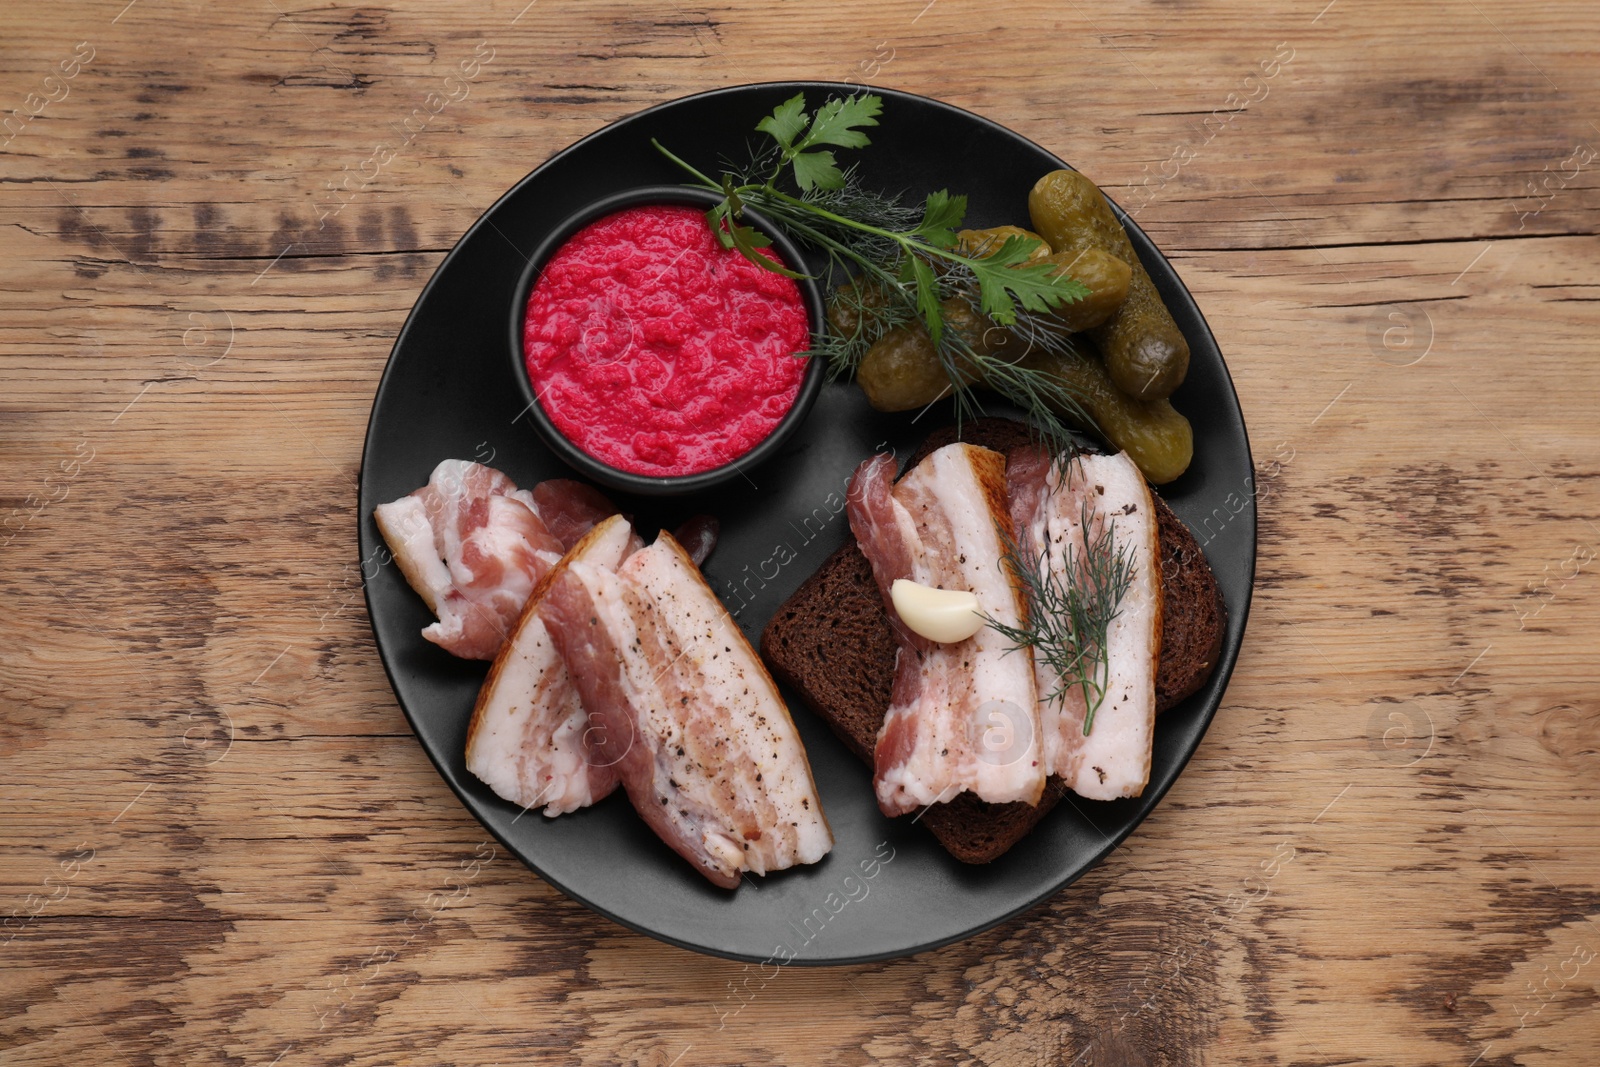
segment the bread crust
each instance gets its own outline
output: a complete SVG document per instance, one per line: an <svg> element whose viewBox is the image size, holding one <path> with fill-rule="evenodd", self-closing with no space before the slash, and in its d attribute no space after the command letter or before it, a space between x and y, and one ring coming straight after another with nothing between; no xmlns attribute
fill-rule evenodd
<svg viewBox="0 0 1600 1067"><path fill-rule="evenodd" d="M796 694L870 768L876 736L889 705L896 643L867 561L852 538L833 553L774 614L761 635L761 655L774 676ZM1162 621L1156 682L1157 712L1167 710L1202 687L1215 669L1225 631L1226 613L1215 578L1191 532L1152 490L1162 574ZM1023 838L1068 791L1059 778L1051 777L1038 804L988 804L966 794L926 809L919 820L954 858L971 865L995 860ZM909 458L904 469L909 470L931 452L958 439L1002 453L1037 442L1024 424L1008 419L986 418L969 421L958 437L954 426L935 431Z"/></svg>
<svg viewBox="0 0 1600 1067"><path fill-rule="evenodd" d="M491 665L479 692L469 724L464 749L470 751L488 705L497 686L503 666L513 654L516 640L554 583L565 570L569 560L575 558L617 521L627 522L620 514L602 520L584 534L572 548L540 578L529 595L516 625L503 643Z"/></svg>

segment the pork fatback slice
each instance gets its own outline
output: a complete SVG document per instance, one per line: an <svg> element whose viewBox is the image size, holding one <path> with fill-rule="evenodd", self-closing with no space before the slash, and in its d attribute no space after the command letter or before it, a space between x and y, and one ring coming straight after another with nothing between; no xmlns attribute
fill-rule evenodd
<svg viewBox="0 0 1600 1067"><path fill-rule="evenodd" d="M535 587L512 634L499 651L480 691L467 735L466 767L501 797L525 809L542 806L545 816L555 816L590 805L610 794L618 784L617 770L591 751L587 737L597 724L592 722L537 610L555 577L574 560L612 570L642 545L626 518L613 514L587 532Z"/></svg>
<svg viewBox="0 0 1600 1067"><path fill-rule="evenodd" d="M937 643L913 634L897 616L889 590L896 579L908 579L930 587L974 592L983 614L1015 627L1027 616L1024 596L1002 561L1005 540L1013 529L1007 505L1004 455L959 442L934 451L896 483L892 458L880 455L864 461L852 477L847 503L851 528L870 563L899 643L891 703L876 743L873 782L881 811L894 816L971 791L983 801L1038 803L1045 782L1038 704L1032 658L989 625L959 643Z"/></svg>
<svg viewBox="0 0 1600 1067"><path fill-rule="evenodd" d="M1008 469L1009 492L1020 544L1030 561L1044 554L1055 576L1066 581L1068 556L1081 561L1086 546L1110 527L1114 550L1130 553L1132 579L1107 630L1104 651L1104 693L1096 707L1088 735L1084 731L1087 706L1082 689L1040 659L1035 664L1048 769L1084 798L1107 800L1140 795L1149 780L1155 712L1155 677L1160 651L1162 601L1159 562L1158 525L1148 484L1128 455L1080 455L1057 464L1041 451L1015 453Z"/></svg>
<svg viewBox="0 0 1600 1067"><path fill-rule="evenodd" d="M683 548L664 531L653 545L632 554L615 570L573 560L555 576L538 610L587 708L599 721L588 737L603 762L615 766L632 805L663 840L716 885L733 889L745 871L760 874L818 860L831 849L832 840L799 736L771 678Z"/></svg>
<svg viewBox="0 0 1600 1067"><path fill-rule="evenodd" d="M492 659L515 623L533 587L565 549L540 518L532 496L499 471L469 461L444 460L434 470L427 485L401 499L377 507L375 519L405 577L439 619L421 632L426 639L463 658Z"/></svg>
<svg viewBox="0 0 1600 1067"><path fill-rule="evenodd" d="M537 581L596 523L617 509L594 488L564 478L540 483L532 491L520 490L504 473L474 462L451 459L436 465L427 485L404 497L376 507L375 519L403 574L439 620L422 631L425 638L455 655L475 659L493 659L517 621Z"/></svg>
<svg viewBox="0 0 1600 1067"><path fill-rule="evenodd" d="M532 500L541 519L566 550L571 550L589 530L606 518L617 514L617 507L594 487L569 479L549 479L535 485L531 491Z"/></svg>

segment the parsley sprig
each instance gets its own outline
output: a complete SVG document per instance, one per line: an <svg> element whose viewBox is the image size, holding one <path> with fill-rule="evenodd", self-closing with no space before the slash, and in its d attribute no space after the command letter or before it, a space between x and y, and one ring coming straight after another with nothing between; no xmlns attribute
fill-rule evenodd
<svg viewBox="0 0 1600 1067"><path fill-rule="evenodd" d="M956 232L966 215L967 197L940 190L927 194L914 224L901 212L852 211L851 207L871 206L872 196L859 191L853 171L840 168L833 149L860 149L871 143L864 129L878 125L882 99L870 93L829 99L813 113L807 111L803 92L782 103L755 127L775 144L744 174L725 173L715 181L653 140L658 150L708 188L723 192L725 198L706 214L724 248L736 248L759 266L791 276L799 276L761 252L771 241L741 220L744 207L754 208L843 263L907 299L936 344L945 337L945 317L940 305L953 283L942 275L973 283L978 310L1002 327L1016 323L1019 310L1038 313L1084 298L1089 290L1051 264L1028 262L1037 242L1015 235L984 257L960 252ZM778 186L788 171L799 196Z"/></svg>

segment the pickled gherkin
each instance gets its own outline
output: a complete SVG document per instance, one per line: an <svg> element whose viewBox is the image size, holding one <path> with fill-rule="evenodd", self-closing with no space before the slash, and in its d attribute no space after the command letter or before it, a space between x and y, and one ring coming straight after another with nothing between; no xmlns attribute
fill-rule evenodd
<svg viewBox="0 0 1600 1067"><path fill-rule="evenodd" d="M1051 247L1040 234L1011 225L980 229L964 229L957 233L958 242L957 249L963 254L977 258L986 258L998 252L1008 238L1018 237L1037 242L1037 247L1031 249L1025 263L1043 260L1051 254Z"/></svg>
<svg viewBox="0 0 1600 1067"><path fill-rule="evenodd" d="M1022 343L1001 327L983 324L961 301L944 301L945 322L979 355L1000 355L1030 369L1042 371L1059 378L1095 424L1079 428L1097 430L1111 445L1126 451L1152 484L1165 484L1182 474L1192 459L1193 437L1189 422L1166 400L1142 401L1125 396L1111 381L1101 360L1090 353L1050 353L1038 348L1019 353ZM870 347L858 367L856 379L874 409L890 412L916 410L952 394L953 385L924 326L916 322L894 327ZM963 368L962 384L983 384L976 368ZM1063 408L1057 412L1067 421L1078 424L1077 413Z"/></svg>
<svg viewBox="0 0 1600 1067"><path fill-rule="evenodd" d="M863 327L859 307L880 308L884 305L883 292L872 286L861 287L852 281L839 286L833 297L829 299L826 308L826 316L833 331L840 336L852 337Z"/></svg>
<svg viewBox="0 0 1600 1067"><path fill-rule="evenodd" d="M1085 249L1075 252L1055 251L1039 234L1019 227L1008 225L976 230L963 230L958 233L958 251L983 259L998 251L1009 237L1020 237L1039 242L1024 262L1053 262L1062 268L1055 273L1070 276L1090 290L1089 294L1077 302L1061 305L1052 312L1066 331L1079 332L1099 325L1107 320L1126 299L1131 278L1131 268L1119 258L1101 249Z"/></svg>
<svg viewBox="0 0 1600 1067"><path fill-rule="evenodd" d="M1128 454L1150 482L1159 485L1174 481L1187 469L1193 457L1193 432L1188 420L1165 399L1146 401L1133 399L1114 386L1101 360L1088 353L1055 354L1036 350L1020 360L1021 365L1049 372L1060 378L1088 415L1093 418L1102 437ZM1063 410L1058 413L1068 422L1074 421L1074 412Z"/></svg>
<svg viewBox="0 0 1600 1067"><path fill-rule="evenodd" d="M888 412L918 409L952 393L954 388L950 376L939 360L935 344L921 322L911 322L891 328L866 351L856 371L856 380L875 409ZM963 300L947 299L941 303L946 328L955 332L976 352L984 354L1003 346L1008 339L1003 330L977 316ZM960 368L963 385L972 383L977 377L976 368Z"/></svg>
<svg viewBox="0 0 1600 1067"><path fill-rule="evenodd" d="M1052 313L1066 330L1073 332L1086 331L1105 323L1125 302L1130 290L1132 270L1124 261L1103 250L1090 248L1075 252L1056 252L1044 258L1061 266L1059 273L1068 274L1091 291L1080 301L1056 307Z"/></svg>
<svg viewBox="0 0 1600 1067"><path fill-rule="evenodd" d="M1089 332L1103 355L1111 380L1128 396L1145 401L1169 397L1185 379L1189 357L1188 345L1139 260L1126 233L1101 191L1088 179L1072 170L1057 170L1039 179L1029 194L1029 212L1033 225L1057 253L1073 254L1094 248L1111 254L1131 267L1131 279L1126 300L1107 320Z"/></svg>

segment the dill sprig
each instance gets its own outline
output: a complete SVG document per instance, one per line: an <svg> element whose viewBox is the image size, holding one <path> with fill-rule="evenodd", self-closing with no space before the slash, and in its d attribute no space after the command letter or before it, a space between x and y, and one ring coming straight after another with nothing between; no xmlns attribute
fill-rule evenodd
<svg viewBox="0 0 1600 1067"><path fill-rule="evenodd" d="M1096 426L1062 376L1039 370L1026 359L1036 351L1067 357L1077 353L1072 336L1050 314L1020 310L1011 326L1001 328L980 315L970 281L948 271L941 279L947 283L942 301L950 327L933 347L949 384L935 400L953 397L958 424L985 413L977 387L982 385L1028 413L1030 426L1051 454L1066 459L1078 451L1069 424L1092 429ZM902 293L871 279L859 278L832 294L830 316L833 331L812 341L812 354L827 360L831 379L855 372L872 345L896 327L917 327L920 321Z"/></svg>
<svg viewBox="0 0 1600 1067"><path fill-rule="evenodd" d="M1012 649L1031 651L1036 660L1050 666L1059 681L1046 700L1060 702L1074 685L1081 690L1086 710L1083 731L1086 737L1092 730L1095 713L1104 698L1110 670L1106 644L1109 627L1120 612L1120 604L1132 581L1135 564L1131 545L1116 543L1114 519L1096 525L1088 500L1083 501L1080 521L1084 536L1084 550L1076 552L1070 540L1062 546L1060 569L1053 567L1048 544L1031 559L1008 530L1000 529L1003 548L1002 564L1024 589L1029 611L1025 626L1015 626L987 617L987 623L1012 642Z"/></svg>
<svg viewBox="0 0 1600 1067"><path fill-rule="evenodd" d="M756 126L771 139L744 167L729 167L715 180L653 141L659 151L705 187L724 194L706 216L720 242L764 268L793 277L801 276L760 252L771 240L742 220L746 207L760 213L798 240L827 255L832 273L856 279L835 298L850 301L853 329L815 338L811 354L827 360L832 378L853 373L869 346L894 327L917 322L928 332L949 381L959 423L983 412L974 385L982 384L1023 409L1054 453L1070 450L1074 438L1062 412L1079 426L1095 426L1060 377L1019 363L1027 352L1044 345L1071 348L1067 335L1048 326L1049 311L1087 296L1088 289L1054 265L1030 260L1039 243L1016 235L976 256L958 247L956 232L966 214L966 197L939 190L928 194L918 207L895 195L865 189L853 166L839 167L833 148L863 148L871 143L863 129L877 125L882 99L869 93L828 99L814 114L807 112L803 92L786 101ZM951 301L969 313L965 319L985 324L978 339L950 327L946 310ZM990 324L1021 340L997 352L984 341ZM790 174L795 193L778 186Z"/></svg>

